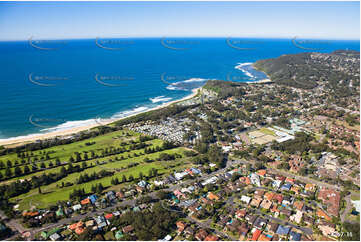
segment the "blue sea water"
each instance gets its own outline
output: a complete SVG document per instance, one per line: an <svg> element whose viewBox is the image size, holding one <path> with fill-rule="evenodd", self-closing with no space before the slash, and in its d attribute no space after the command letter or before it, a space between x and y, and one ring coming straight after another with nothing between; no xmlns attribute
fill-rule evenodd
<svg viewBox="0 0 361 242"><path fill-rule="evenodd" d="M297 45L290 39L237 39L215 38L167 38L139 38L137 39L99 39L48 41L37 40L5 42L0 42L0 66L1 70L0 81L0 139L64 129L88 124L98 118L120 117L143 111L166 102L177 100L191 94L191 89L202 86L209 79L229 80L242 82L264 79L265 75L252 69L249 64L261 59L278 57L279 55L313 51L326 52L342 49L359 50L360 41L315 40L299 41Z"/></svg>

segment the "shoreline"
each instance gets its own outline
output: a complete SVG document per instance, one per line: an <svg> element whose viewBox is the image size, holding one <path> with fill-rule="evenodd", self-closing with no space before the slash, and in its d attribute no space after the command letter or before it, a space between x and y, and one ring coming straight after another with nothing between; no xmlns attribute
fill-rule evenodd
<svg viewBox="0 0 361 242"><path fill-rule="evenodd" d="M184 101L192 98L197 96L199 90L203 89L201 87L199 88L191 89L192 93L181 99L176 100L164 103L158 106L136 113L132 114L128 116L117 118L112 118L102 119L100 122L94 119L94 124L90 124L82 126L76 127L71 128L63 130L52 131L45 133L40 133L32 134L21 136L7 138L0 140L0 146L14 147L29 143L36 142L34 141L49 139L57 137L63 137L72 135L79 132L89 130L96 127L113 123L120 120L135 116L139 114L164 108L176 103Z"/></svg>
<svg viewBox="0 0 361 242"><path fill-rule="evenodd" d="M251 84L263 84L268 83L272 83L274 82L270 79L269 78L265 79L257 81L250 81L244 83Z"/></svg>

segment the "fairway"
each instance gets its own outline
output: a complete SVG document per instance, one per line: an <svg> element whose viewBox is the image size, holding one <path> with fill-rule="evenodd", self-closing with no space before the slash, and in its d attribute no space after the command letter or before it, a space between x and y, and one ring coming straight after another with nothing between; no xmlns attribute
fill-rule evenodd
<svg viewBox="0 0 361 242"><path fill-rule="evenodd" d="M37 204L37 208L44 208L55 204L59 201L69 201L69 194L75 189L80 189L84 188L87 193L91 191L91 186L100 183L102 183L104 187L113 186L111 183L111 179L116 177L121 181L123 174L128 178L131 174L135 178L139 178L139 172L142 172L145 176L153 168L157 169L159 174L171 173L171 170L167 169L166 164L161 164L169 161L157 161L150 163L145 163L143 162L137 166L116 173L112 176L106 177L96 180L81 184L77 184L69 187L60 188L56 186L63 182L74 182L78 178L80 174L89 173L95 171L99 171L103 169L113 169L122 166L124 161L109 163L105 165L94 167L80 173L74 173L59 181L46 186L41 186L42 194L38 194L38 189L34 189L27 193L11 199L12 202L19 201L20 209L30 209L30 201ZM182 148L177 148L165 152L169 153L181 153ZM159 153L154 153L156 154L147 155L150 159L159 155ZM137 161L132 159L133 160L126 160L127 163ZM144 156L136 158L144 158Z"/></svg>
<svg viewBox="0 0 361 242"><path fill-rule="evenodd" d="M51 152L50 159L36 162L39 165L42 161L48 169L50 161L54 164L57 158L63 163L68 162L70 157L76 152L80 153L93 151L97 154L100 154L104 149L112 147L120 147L122 142L128 142L132 140L135 140L141 135L132 131L126 131L122 130L113 132L93 138L88 139L81 141L76 142L69 144L61 145L33 152L34 156L31 157L39 157L44 156L40 152L44 153ZM60 171L61 167L54 167L44 171L40 171L27 175L21 176L7 180L6 183L15 180L22 179L26 179L39 174L52 172L56 172ZM14 161L15 160L20 160L15 153L9 155L1 156L0 161L6 162L8 160ZM162 144L162 140L151 140L144 143L151 144L154 146L158 146ZM85 144L91 142L95 142L95 144L88 146ZM5 169L0 170L0 171L5 176ZM24 165L18 165L22 170L24 169ZM130 145L125 145L124 148L129 148ZM14 172L14 167L10 169ZM131 151L132 154L137 151ZM98 160L102 160L102 158L98 158ZM29 163L28 165L30 168L31 166ZM127 136L128 133L131 136ZM128 156L128 153L124 154Z"/></svg>
<svg viewBox="0 0 361 242"><path fill-rule="evenodd" d="M88 160L82 160L78 162L72 162L73 166L86 164L86 168L82 171L68 174L63 178L50 184L41 186L42 193L39 194L38 188L33 189L26 193L10 199L10 201L20 205L18 209L28 209L32 206L39 208L44 208L55 204L59 201L68 201L70 193L75 189L84 189L86 193L91 193L91 186L101 183L108 190L114 186L118 189L130 183L128 182L116 185L111 185L111 180L115 178L122 180L124 175L128 179L130 175L137 179L140 172L146 177L151 169L156 169L159 176L173 172L170 168L179 169L186 166L187 162L184 158L178 158L172 161L157 161L161 153L176 154L183 154L184 148L176 148L157 151L147 154L144 149L158 149L165 143L159 139L152 139L142 142L147 146L144 148L134 148L134 144L140 144L140 134L129 130L120 130L95 137L72 143L52 147L27 153L31 158L33 163L44 163L46 168L33 173L2 181L3 185L21 179L30 179L35 176L39 177L44 174L59 173L62 167L68 167L70 157L74 158L74 154L77 152L83 156L86 152L89 156ZM80 175L97 173L102 170L111 171L116 172L111 176L107 176L94 180L79 184L76 183ZM18 165L22 170L25 165L31 166L28 164L22 165L16 153L1 156L0 160L6 163L7 159L13 161L18 160ZM62 162L59 166L52 167L48 166L51 161L54 165L57 158ZM124 152L113 154L106 152L111 149L115 150L119 148ZM49 152L50 159L45 160L41 159ZM92 151L97 157L93 158L89 157ZM145 157L153 162L144 162ZM69 186L61 187L68 182ZM37 156L37 161L33 160ZM5 169L0 171L4 173ZM14 167L10 169L14 170Z"/></svg>

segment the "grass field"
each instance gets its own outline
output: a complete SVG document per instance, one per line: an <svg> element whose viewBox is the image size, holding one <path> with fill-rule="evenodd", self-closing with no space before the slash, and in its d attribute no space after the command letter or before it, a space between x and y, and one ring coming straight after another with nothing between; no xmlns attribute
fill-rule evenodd
<svg viewBox="0 0 361 242"><path fill-rule="evenodd" d="M44 208L55 204L59 201L67 201L71 192L75 189L83 189L90 194L92 185L100 183L108 189L118 189L126 184L121 184L114 186L111 184L111 180L116 177L121 181L124 174L128 179L131 174L134 178L138 178L141 171L146 177L149 171L154 168L158 170L159 175L172 173L176 169L184 168L189 163L186 158L180 158L174 161L155 161L148 163L144 162L144 158L148 158L152 160L156 160L161 153L178 154L183 154L184 148L176 148L168 150L162 151L150 154L145 154L144 149L134 150L129 152L125 152L121 154L113 155L86 161L87 165L92 166L79 173L73 173L62 179L54 183L41 187L42 192L40 195L37 188L32 190L27 193L10 199L10 201L20 204L19 209L28 209L32 206L39 208ZM131 139L135 140L140 135L130 131L131 137L124 137L124 131L118 131L101 136L70 144L53 147L45 150L55 150L54 157L61 157L61 161L68 159L73 152L78 151L99 150L113 146L119 147L120 143ZM100 179L81 184L75 184L76 180L82 174L89 174L103 170L117 171L113 176L104 177ZM59 172L62 166L58 167L24 176L19 178L14 178L10 180L19 179L30 178L35 175L38 176L44 173ZM152 147L161 146L164 141L157 139L145 142ZM68 182L75 183L72 186L60 188L61 182ZM94 140L97 143L91 146L85 146L85 142L93 142ZM113 158L124 156L124 160L117 161ZM102 165L95 165L95 160L106 163ZM127 168L130 163L140 163L136 166ZM127 158L129 153L134 157ZM135 152L139 155L137 157L133 156Z"/></svg>
<svg viewBox="0 0 361 242"><path fill-rule="evenodd" d="M269 135L276 136L275 132L267 128L263 128L259 129L259 131L267 135Z"/></svg>
<svg viewBox="0 0 361 242"><path fill-rule="evenodd" d="M358 191L358 194L352 194L351 196L351 200L357 201L355 200L360 200L360 194Z"/></svg>
<svg viewBox="0 0 361 242"><path fill-rule="evenodd" d="M44 162L47 168L50 161L54 164L57 157L62 162L67 162L72 155L76 152L82 153L83 152L88 152L92 150L99 155L103 149L111 147L119 147L121 142L125 142L131 140L136 140L140 134L136 133L132 131L117 131L111 133L77 142L73 143L49 148L41 150L43 152L47 152L51 151L55 152L49 155L51 159ZM30 177L34 175L38 175L43 173L56 172L60 171L61 167L56 167L42 171L41 171L27 175L21 176L7 180L6 182L21 179L25 179ZM11 154L9 155L1 156L0 158L4 163L8 160L14 161L15 160L21 160L15 156L17 154ZM144 143L150 144L155 147L156 146L160 146L163 142L160 140L152 140ZM121 155L124 155L137 153L140 151L134 151L130 152L126 152ZM84 144L88 142L96 142L94 145L88 146ZM42 156L39 151L34 152L34 156ZM0 171L5 175L5 168ZM40 166L41 161L37 161L39 168ZM128 148L130 146L125 144L124 148ZM97 160L101 161L105 158L99 158ZM130 137L125 136L127 133L131 135ZM18 166L22 169L25 166ZM91 164L89 161L87 163ZM14 168L11 169L14 171Z"/></svg>
<svg viewBox="0 0 361 242"><path fill-rule="evenodd" d="M105 187L111 187L111 179L117 177L120 181L124 174L127 178L132 174L135 178L139 177L139 173L142 172L145 176L153 168L157 169L159 174L169 173L172 171L167 166L161 163L167 163L167 161L157 161L150 163L141 163L137 166L126 169L120 172L116 172L113 176L106 177L96 180L81 184L76 184L72 186L62 188L56 187L63 182L74 182L78 178L80 174L90 173L104 169L112 169L126 165L124 163L136 162L138 160L132 159L107 164L87 169L80 173L74 173L54 183L41 187L42 194L38 194L38 189L34 189L27 193L11 199L11 201L19 202L20 209L26 209L30 208L30 201L39 208L44 208L61 200L66 201L69 199L69 194L75 189L79 189L84 188L86 192L91 192L91 186L100 183ZM181 152L183 148L177 148L164 152L170 153ZM155 153L154 154L146 155L151 159L157 157L160 153ZM144 158L144 156L136 158Z"/></svg>

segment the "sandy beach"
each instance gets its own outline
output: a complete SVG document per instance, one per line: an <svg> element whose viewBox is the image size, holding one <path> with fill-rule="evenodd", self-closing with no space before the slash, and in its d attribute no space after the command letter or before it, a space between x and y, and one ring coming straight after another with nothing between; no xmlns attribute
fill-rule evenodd
<svg viewBox="0 0 361 242"><path fill-rule="evenodd" d="M195 97L198 93L201 88L195 88L197 89L192 89L192 93L184 98L165 103L156 107L137 113L124 117L118 118L114 118L104 119L98 120L94 119L94 123L83 126L71 128L64 130L60 130L51 132L34 134L23 136L14 137L5 139L0 139L0 146L13 147L28 143L35 142L33 141L48 139L58 137L63 137L71 135L79 132L88 130L98 126L105 125L112 123L116 121L120 120L137 115L141 113L149 112L150 111L160 109L171 105L175 103L179 102Z"/></svg>
<svg viewBox="0 0 361 242"><path fill-rule="evenodd" d="M264 80L255 81L245 82L248 84L261 84L270 83L274 82L270 79L262 79Z"/></svg>

